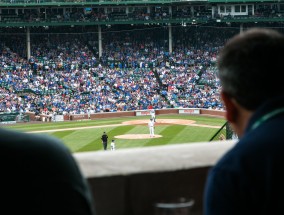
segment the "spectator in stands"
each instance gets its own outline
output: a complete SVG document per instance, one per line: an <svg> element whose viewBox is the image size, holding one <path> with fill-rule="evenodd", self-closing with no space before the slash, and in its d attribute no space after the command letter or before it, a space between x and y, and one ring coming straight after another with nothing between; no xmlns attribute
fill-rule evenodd
<svg viewBox="0 0 284 215"><path fill-rule="evenodd" d="M78 215L95 215L92 196L88 185L70 151L60 142L56 139L50 136L41 136L33 134L27 134L0 128L0 133L1 139L0 150L1 176L0 180L1 184L1 213L16 214L43 215L59 214Z"/></svg>
<svg viewBox="0 0 284 215"><path fill-rule="evenodd" d="M282 173L284 161L284 138L283 134L284 120L284 91L281 76L284 70L284 36L278 32L273 30L255 28L235 36L227 42L220 54L218 62L219 76L222 87L221 95L226 107L226 117L239 137L239 140L235 146L225 154L209 172L205 190L204 215L236 214L276 214L283 210L284 192L284 177Z"/></svg>
<svg viewBox="0 0 284 215"><path fill-rule="evenodd" d="M128 111L140 109L146 109L151 103L154 109L173 107L223 109L219 97L219 83L215 63L218 50L229 35L237 32L228 29L224 30L221 35L219 29L197 28L191 32L188 41L183 38L190 32L177 28L173 33L176 45L172 53L168 52L161 41L161 35L163 31L155 30L141 34L130 32L108 33L104 35L105 46L102 55L102 64L98 64L95 50L88 49L90 42L87 35L56 35L34 36L31 45L31 53L35 67L27 60L20 57L25 49L22 45L23 37L17 36L2 38L2 46L0 45L0 58L2 65L0 63L0 94L5 94L3 98L0 97L0 111L22 112L31 112L57 109L58 113L77 114L82 113L87 114L89 108L95 112L112 111ZM198 37L198 41L191 40Z"/></svg>

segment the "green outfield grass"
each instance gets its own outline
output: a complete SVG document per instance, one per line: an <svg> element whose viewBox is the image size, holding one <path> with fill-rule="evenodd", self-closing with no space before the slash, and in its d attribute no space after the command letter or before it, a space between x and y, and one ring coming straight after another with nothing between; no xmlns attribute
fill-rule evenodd
<svg viewBox="0 0 284 215"><path fill-rule="evenodd" d="M155 135L162 135L162 138L136 139L117 139L113 136L128 134L149 134L149 130L147 124L143 125L130 125L116 126L125 121L147 119L149 119L149 116L143 116L139 117L126 117L102 119L95 120L79 121L58 122L48 123L28 123L5 126L10 129L14 129L26 132L30 132L41 131L46 134L54 136L62 140L64 144L69 147L72 152L80 152L102 150L101 136L104 131L106 131L109 137L109 142L115 138L117 150L125 148L142 147L161 145L187 143L209 141L214 134L218 131L218 128L199 127L183 125L172 125L162 124L155 127ZM220 128L225 123L225 119L205 116L197 115L158 115L156 120L163 119L178 119L195 120L194 124L216 126ZM59 129L65 129L67 128L72 130L58 131L53 131ZM87 128L91 126L98 126L93 128ZM99 127L107 125L109 127ZM84 129L76 129L84 127Z"/></svg>

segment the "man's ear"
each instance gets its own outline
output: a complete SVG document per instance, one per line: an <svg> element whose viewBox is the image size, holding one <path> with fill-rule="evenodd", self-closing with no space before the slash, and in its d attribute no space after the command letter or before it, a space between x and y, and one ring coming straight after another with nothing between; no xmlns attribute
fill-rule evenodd
<svg viewBox="0 0 284 215"><path fill-rule="evenodd" d="M221 97L223 101L226 108L226 119L231 123L235 123L237 119L238 115L238 108L236 104L232 98L232 97L227 94L228 93L222 92L221 93Z"/></svg>

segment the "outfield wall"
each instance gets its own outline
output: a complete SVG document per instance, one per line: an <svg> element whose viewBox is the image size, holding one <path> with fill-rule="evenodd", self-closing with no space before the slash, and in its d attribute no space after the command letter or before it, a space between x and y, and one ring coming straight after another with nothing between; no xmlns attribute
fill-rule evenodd
<svg viewBox="0 0 284 215"><path fill-rule="evenodd" d="M62 116L62 120L66 121L70 121L71 119L72 121L89 120L89 119L94 120L104 118L126 117L130 117L147 115L151 116L149 110L137 110L136 111L132 111L110 112L105 112L90 114L91 115L85 114L69 114ZM161 109L155 110L156 115L160 115L179 114L194 114L196 115L195 111L199 111L198 115L199 114L223 117L225 116L225 112L220 110L198 109L200 108L175 108L171 109ZM52 116L42 115L40 115L36 117L34 113L27 113L28 116L29 114L30 121L39 121L48 122L52 120Z"/></svg>
<svg viewBox="0 0 284 215"><path fill-rule="evenodd" d="M183 144L129 149L123 149L115 151L106 151L75 153L75 158L78 162L83 173L88 180L92 190L97 211L97 215L155 215L155 203L166 202L174 202L181 198L189 199L193 199L195 203L191 209L190 215L202 215L204 185L208 171L224 153L234 145L236 141L220 141L216 142Z"/></svg>

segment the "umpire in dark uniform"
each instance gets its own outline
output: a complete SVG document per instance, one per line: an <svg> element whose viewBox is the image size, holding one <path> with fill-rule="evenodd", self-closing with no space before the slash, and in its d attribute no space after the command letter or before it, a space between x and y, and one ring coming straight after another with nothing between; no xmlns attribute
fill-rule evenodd
<svg viewBox="0 0 284 215"><path fill-rule="evenodd" d="M103 134L101 138L103 145L104 150L107 150L108 134L107 136L106 132L103 132Z"/></svg>

